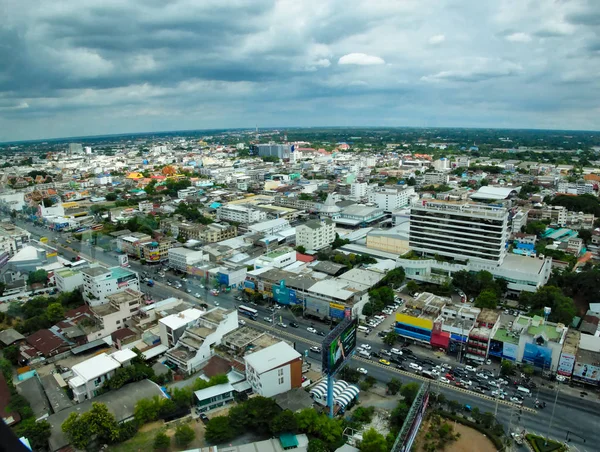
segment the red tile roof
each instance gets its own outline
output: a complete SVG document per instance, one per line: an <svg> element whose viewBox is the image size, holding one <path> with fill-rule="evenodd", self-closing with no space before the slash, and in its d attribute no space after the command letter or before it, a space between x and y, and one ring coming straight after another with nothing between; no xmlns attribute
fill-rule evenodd
<svg viewBox="0 0 600 452"><path fill-rule="evenodd" d="M316 258L317 257L307 255L297 252L296 255L296 259L297 261L306 262L311 262L315 260Z"/></svg>
<svg viewBox="0 0 600 452"><path fill-rule="evenodd" d="M230 371L232 367L231 363L227 360L218 356L213 356L203 368L202 370L205 375L210 378L217 375L221 375L226 374Z"/></svg>
<svg viewBox="0 0 600 452"><path fill-rule="evenodd" d="M27 343L29 344L46 357L51 356L60 352L64 349L68 348L68 344L60 338L47 329L40 330L26 338Z"/></svg>
<svg viewBox="0 0 600 452"><path fill-rule="evenodd" d="M135 337L136 335L137 334L130 329L128 328L123 328L116 331L111 334L113 341L122 340L127 339L125 338Z"/></svg>

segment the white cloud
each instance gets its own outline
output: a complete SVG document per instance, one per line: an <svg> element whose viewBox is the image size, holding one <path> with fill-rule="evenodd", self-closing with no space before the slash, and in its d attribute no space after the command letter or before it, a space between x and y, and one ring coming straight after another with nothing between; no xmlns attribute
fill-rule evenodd
<svg viewBox="0 0 600 452"><path fill-rule="evenodd" d="M477 82L496 78L512 76L516 75L522 71L522 67L515 63L505 60L485 58L480 58L470 59L468 58L458 62L457 69L445 70L441 71L421 77L421 80L427 82L441 82L445 81L456 82Z"/></svg>
<svg viewBox="0 0 600 452"><path fill-rule="evenodd" d="M508 35L504 38L508 41L513 42L517 42L526 43L531 41L532 39L530 35L526 33L521 32L517 32Z"/></svg>
<svg viewBox="0 0 600 452"><path fill-rule="evenodd" d="M343 56L338 60L338 65L364 65L362 66L371 65L381 65L386 63L381 57L370 55L362 53L351 53Z"/></svg>
<svg viewBox="0 0 600 452"><path fill-rule="evenodd" d="M428 41L430 45L438 45L444 42L446 38L445 39L445 35L441 34L437 34L430 37Z"/></svg>

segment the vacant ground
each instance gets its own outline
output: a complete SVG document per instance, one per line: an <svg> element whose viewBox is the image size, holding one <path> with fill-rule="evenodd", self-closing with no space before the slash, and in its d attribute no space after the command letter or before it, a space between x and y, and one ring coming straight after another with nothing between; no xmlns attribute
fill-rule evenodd
<svg viewBox="0 0 600 452"><path fill-rule="evenodd" d="M161 431L165 432L168 436L172 438L178 423L174 422L167 427L162 420L143 425L136 435L129 440L119 444L109 446L108 450L118 452L149 452L153 450L153 444L156 434ZM204 424L195 421L191 421L187 424L193 428L196 433L195 439L188 445L184 447L177 447L173 438L169 451L179 451L200 448L205 446L204 435Z"/></svg>
<svg viewBox="0 0 600 452"><path fill-rule="evenodd" d="M455 424L451 421L447 421L453 428L453 433L460 433L460 437L458 440L450 442L443 450L446 452L496 452L496 449L492 442L484 435L480 433L476 430L458 423ZM423 445L425 443L424 438L425 435L429 429L429 423L424 420L415 443L416 445L415 452L424 452Z"/></svg>

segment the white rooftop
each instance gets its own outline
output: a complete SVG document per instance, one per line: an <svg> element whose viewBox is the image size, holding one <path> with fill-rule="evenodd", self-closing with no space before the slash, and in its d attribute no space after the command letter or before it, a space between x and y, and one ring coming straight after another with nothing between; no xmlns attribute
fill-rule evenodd
<svg viewBox="0 0 600 452"><path fill-rule="evenodd" d="M521 187L510 187L488 186L483 186L475 193L471 195L471 198L478 199L488 199L497 200L506 199L514 191L519 192Z"/></svg>
<svg viewBox="0 0 600 452"><path fill-rule="evenodd" d="M301 357L301 354L299 353L286 343L282 341L273 345L260 350L245 356L245 360L246 364L251 366L258 374L261 374L275 368L277 368L297 358Z"/></svg>
<svg viewBox="0 0 600 452"><path fill-rule="evenodd" d="M74 373L82 378L86 381L90 381L96 378L120 367L121 365L118 361L105 353L103 353L73 366L72 369Z"/></svg>
<svg viewBox="0 0 600 452"><path fill-rule="evenodd" d="M124 349L113 353L109 356L116 360L121 364L134 358L137 356L135 352L133 350L129 349Z"/></svg>
<svg viewBox="0 0 600 452"><path fill-rule="evenodd" d="M600 337L590 335L586 334L581 334L580 338L579 347L581 349L594 352L600 352Z"/></svg>
<svg viewBox="0 0 600 452"><path fill-rule="evenodd" d="M209 387L202 390L194 391L194 393L198 400L200 401L208 399L230 392L234 390L233 386L229 383L220 384Z"/></svg>
<svg viewBox="0 0 600 452"><path fill-rule="evenodd" d="M186 325L191 322L198 319L205 311L200 310L193 308L191 308L176 314L172 314L159 320L162 323L166 326L172 329L177 329L181 327Z"/></svg>
<svg viewBox="0 0 600 452"><path fill-rule="evenodd" d="M354 295L354 292L344 289L350 284L346 281L339 280L333 279L329 279L320 281L311 286L307 291L322 295L336 298L342 300L346 300Z"/></svg>
<svg viewBox="0 0 600 452"><path fill-rule="evenodd" d="M254 224L248 227L248 229L254 232L260 232L271 229L278 226L285 225L289 225L289 220L281 218L270 220Z"/></svg>

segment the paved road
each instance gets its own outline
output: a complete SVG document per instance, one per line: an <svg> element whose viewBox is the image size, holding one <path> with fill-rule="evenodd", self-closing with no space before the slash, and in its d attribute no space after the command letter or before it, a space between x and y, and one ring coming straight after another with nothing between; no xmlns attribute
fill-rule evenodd
<svg viewBox="0 0 600 452"><path fill-rule="evenodd" d="M550 437L563 441L569 431L573 434L571 444L581 451L590 451L597 450L596 444L600 444L600 429L596 428L599 405L595 402L559 392L554 417L552 413L556 392L547 388L541 388L536 394L540 401L545 401L547 405L546 409L535 411L530 408L533 404L533 399L526 401L524 409L520 411L513 403L499 402L492 398L451 386L433 382L435 392L442 392L448 399L479 408L483 412L497 412L498 419L514 431L524 428L530 431L545 435L552 420ZM319 322L313 322L294 315L289 309L283 309L272 312L264 306L253 306L259 313L259 320L250 323L255 327L294 341L296 349L302 352L314 345L321 345L322 337L307 331L307 326L314 326L317 330L327 333L329 325ZM202 289L200 281L191 279L179 290L166 284L165 279L177 280L173 275L167 275L166 279L155 278L155 287L143 286L143 290L156 300L172 297L178 297L197 304L206 300L209 304L218 304L226 308L234 308L240 303L234 299L241 294L235 290L214 297L208 292L208 288ZM34 226L30 223L18 222L19 225L27 229L37 238L45 236L55 240L49 244L58 247L65 258L69 259L79 254L93 258L111 266L118 265L118 257L113 253L100 252L86 244L80 244L74 240L70 244L66 243L67 236ZM395 376L405 383L416 381L421 382L426 381L422 377L371 361L355 357L348 365L355 367L363 367L379 381L385 383ZM358 342L365 342L372 346L375 351L385 348L375 335L366 338L360 337ZM287 324L292 320L299 324L299 328L284 328L263 320L268 315L278 323L280 318ZM130 264L132 269L139 272L148 271L154 276L152 266L143 266L131 259ZM312 362L314 368L320 368L320 357L310 352L308 360ZM202 294L203 301L191 296L197 292ZM418 348L414 347L414 352L419 354ZM187 289L191 291L192 295L188 294ZM585 438L585 444L581 438Z"/></svg>

